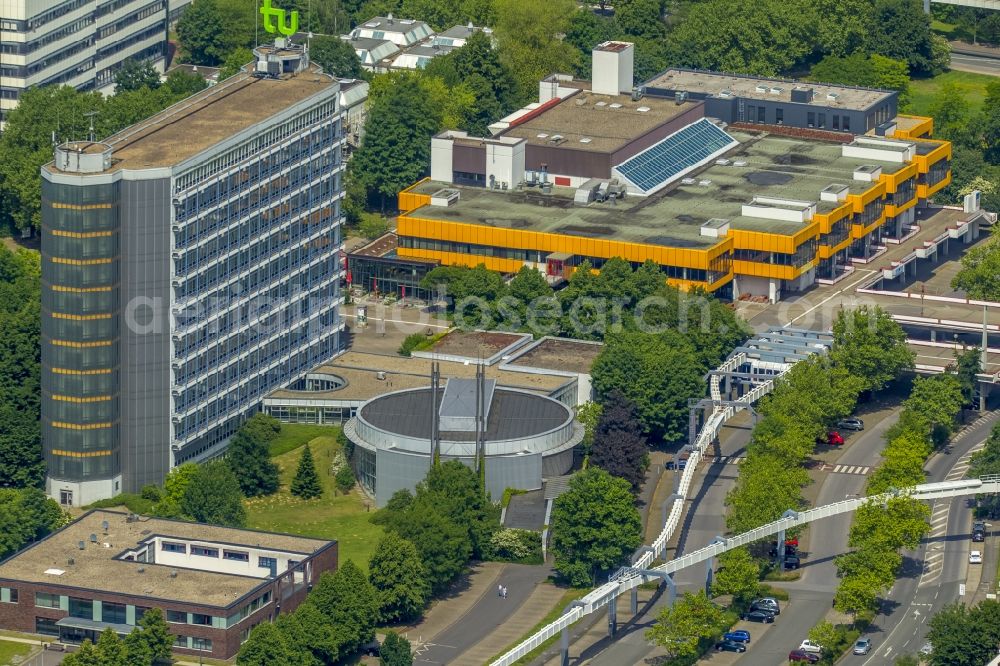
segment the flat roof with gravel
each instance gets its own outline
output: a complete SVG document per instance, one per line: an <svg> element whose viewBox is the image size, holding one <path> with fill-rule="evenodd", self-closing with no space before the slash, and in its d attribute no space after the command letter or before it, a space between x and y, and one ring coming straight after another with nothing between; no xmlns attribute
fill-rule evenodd
<svg viewBox="0 0 1000 666"><path fill-rule="evenodd" d="M261 578L118 559L121 554L157 536L269 549L311 555L334 542L290 535L155 518L142 517L136 521L128 521L126 513L104 510L94 510L42 540L31 545L0 564L0 579L78 588L96 591L215 606L225 608L268 581ZM90 542L90 535L96 535L97 543ZM103 521L109 522L107 532L103 528ZM82 551L78 545L81 540L84 544Z"/></svg>
<svg viewBox="0 0 1000 666"><path fill-rule="evenodd" d="M708 248L720 242L715 238L701 235L700 226L712 219L729 219L733 228L794 236L804 223L742 216L742 204L749 204L755 196L815 203L817 212L825 214L841 204L820 200L820 192L832 184L844 184L853 195L871 188L870 182L854 180L854 169L864 165L877 165L887 174L901 170L906 164L842 156L842 143L797 139L783 136L730 131L740 144L723 157L729 164L712 163L699 172L690 174L693 184L678 181L649 197L629 196L614 205L596 202L585 206L573 204L574 188L553 187L551 196L542 194L537 188L504 192L431 181L420 183L411 191L429 195L443 188L460 189L460 199L450 207L426 205L406 214L416 218L477 224L485 226L685 248Z"/></svg>
<svg viewBox="0 0 1000 666"><path fill-rule="evenodd" d="M603 344L594 342L546 337L529 347L522 353L517 354L505 364L509 366L544 369L581 374L589 374L594 361L603 349Z"/></svg>

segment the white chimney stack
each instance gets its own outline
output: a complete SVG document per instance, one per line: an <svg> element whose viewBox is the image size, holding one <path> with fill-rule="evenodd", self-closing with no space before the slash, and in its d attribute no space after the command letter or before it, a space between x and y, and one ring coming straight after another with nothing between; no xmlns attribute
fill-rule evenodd
<svg viewBox="0 0 1000 666"><path fill-rule="evenodd" d="M623 93L631 93L633 86L634 45L628 42L612 41L606 41L595 47L592 53L592 92L596 94L609 95L617 95Z"/></svg>

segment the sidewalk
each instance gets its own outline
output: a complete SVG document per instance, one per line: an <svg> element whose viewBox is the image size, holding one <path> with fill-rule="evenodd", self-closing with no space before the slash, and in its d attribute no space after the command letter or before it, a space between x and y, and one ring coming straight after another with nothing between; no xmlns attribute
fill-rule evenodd
<svg viewBox="0 0 1000 666"><path fill-rule="evenodd" d="M454 664L487 664L490 659L518 640L534 627L553 609L553 604L561 600L563 591L548 583L538 584L529 597L506 622L502 624L491 634L455 659Z"/></svg>

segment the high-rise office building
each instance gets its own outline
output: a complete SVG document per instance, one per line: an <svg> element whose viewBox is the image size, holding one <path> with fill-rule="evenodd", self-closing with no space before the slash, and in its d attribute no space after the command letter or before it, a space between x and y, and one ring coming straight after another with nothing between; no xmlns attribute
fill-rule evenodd
<svg viewBox="0 0 1000 666"><path fill-rule="evenodd" d="M167 45L167 26L191 0L34 0L0 0L0 124L4 121L6 113L15 107L20 96L27 87L38 85L68 85L83 90L113 92L115 71L129 58L151 61L156 68L163 72Z"/></svg>
<svg viewBox="0 0 1000 666"><path fill-rule="evenodd" d="M57 146L54 161L42 169L42 422L48 493L65 504L81 504L162 481L171 466L218 455L231 434L269 391L303 377L308 369L338 353L340 329L338 281L342 273L341 212L344 136L338 81L310 65L301 46L258 47L253 72L243 72L101 142L81 141Z"/></svg>

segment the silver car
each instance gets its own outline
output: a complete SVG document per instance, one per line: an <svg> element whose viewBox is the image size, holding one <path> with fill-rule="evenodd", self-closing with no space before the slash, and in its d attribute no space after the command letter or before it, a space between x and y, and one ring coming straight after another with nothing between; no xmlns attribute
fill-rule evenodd
<svg viewBox="0 0 1000 666"><path fill-rule="evenodd" d="M870 638L863 638L856 641L853 648L853 655L867 655L870 651L872 646Z"/></svg>

